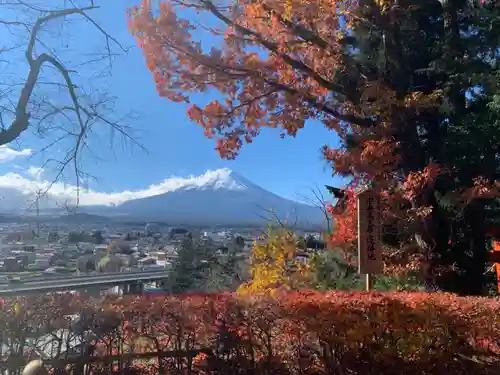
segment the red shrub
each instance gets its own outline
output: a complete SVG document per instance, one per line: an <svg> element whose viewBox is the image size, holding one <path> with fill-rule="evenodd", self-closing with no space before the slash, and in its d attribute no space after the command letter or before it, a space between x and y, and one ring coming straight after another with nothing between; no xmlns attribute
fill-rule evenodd
<svg viewBox="0 0 500 375"><path fill-rule="evenodd" d="M190 351L189 356L162 357L147 361L128 361L127 366L145 372L176 374L192 373L207 374L364 374L485 374L499 371L500 302L494 299L478 298L463 298L445 294L403 293L392 294L339 292L322 294L314 292L293 292L264 297L239 297L228 294L214 295L167 296L151 298L130 297L103 300L97 309L121 317L122 327L108 332L106 336L119 335L130 345L137 342L138 338L147 339L151 346L133 349L140 351ZM197 349L203 349L203 354L197 354Z"/></svg>

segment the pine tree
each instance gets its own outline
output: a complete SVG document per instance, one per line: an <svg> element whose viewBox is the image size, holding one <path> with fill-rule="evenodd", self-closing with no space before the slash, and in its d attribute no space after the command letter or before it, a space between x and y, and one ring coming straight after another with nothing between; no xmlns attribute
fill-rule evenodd
<svg viewBox="0 0 500 375"><path fill-rule="evenodd" d="M203 280L205 280L207 272L206 259L206 250L202 244L191 237L187 237L182 242L178 253L178 257L172 266L172 269L168 279L164 287L168 291L176 294L188 292L199 291L203 289Z"/></svg>
<svg viewBox="0 0 500 375"><path fill-rule="evenodd" d="M489 199L479 199L475 196L464 197L464 191L478 184L491 185L499 180L498 146L500 142L500 114L492 110L498 102L495 72L497 65L500 25L498 21L499 11L492 3L479 8L463 0L385 1L362 0L352 34L345 38L345 58L349 71L338 76L338 83L344 86L349 102L360 103L365 95L373 95L373 102L380 100L376 95L394 94L393 102L408 100L417 93L414 99L421 102L415 107L402 108L390 103L382 116L391 122L391 136L398 147L394 150L399 166L390 172L419 184L418 178L426 167L434 163L448 169L410 199L411 209L430 207L430 214L421 216L413 228L417 242L421 247L424 261L425 279L428 290L444 290L467 294L481 294L484 288L483 281L486 260L485 237L485 208ZM354 155L363 150L363 140L380 137L380 129L364 127L346 137L347 152ZM373 91L358 91L363 82L380 83Z"/></svg>

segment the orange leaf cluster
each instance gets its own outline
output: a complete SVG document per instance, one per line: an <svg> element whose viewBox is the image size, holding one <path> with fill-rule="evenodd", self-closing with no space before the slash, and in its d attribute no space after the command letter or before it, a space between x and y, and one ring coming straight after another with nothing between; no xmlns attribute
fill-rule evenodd
<svg viewBox="0 0 500 375"><path fill-rule="evenodd" d="M493 373L500 369L500 363L496 359L500 353L500 301L483 298L462 298L447 294L397 293L393 294L337 292L324 294L315 292L279 292L274 296L259 296L243 297L230 294L108 298L97 303L88 301L76 308L76 303L70 303L76 314L85 308L85 316L97 318L83 327L100 333L99 345L107 349L101 355L119 353L117 342L135 352L183 351L192 353L188 359L179 356L129 362L129 371L135 369L142 373L238 374L237 370L257 374L329 374L333 368L340 373L397 375L402 374L448 374ZM37 310L40 335L46 335L60 317L50 316L45 325L39 325L46 311ZM106 325L99 326L103 312L120 323L104 329ZM32 315L19 321L33 328L36 318ZM13 336L15 332L8 330L3 337L5 342L17 342ZM43 307L35 303L32 307Z"/></svg>
<svg viewBox="0 0 500 375"><path fill-rule="evenodd" d="M477 177L473 182L473 186L469 189L464 192L464 198L471 200L473 199L492 198L496 198L500 197L500 181L490 181L483 177Z"/></svg>
<svg viewBox="0 0 500 375"><path fill-rule="evenodd" d="M302 128L307 120L318 118L330 121L338 114L337 109L329 106L333 78L340 64L343 36L351 27L350 10L356 7L356 1L266 0L246 1L238 0L231 11L211 1L197 0L187 3L180 0L172 0L162 3L159 14L152 15L149 1L145 0L140 6L132 9L128 12L129 27L136 37L145 57L148 68L153 72L158 92L173 101L192 103L194 94L217 91L219 98L204 105L192 104L188 110L189 117L204 128L206 136L217 137L217 149L224 158L234 158L244 141L251 142L263 127L278 128L293 136ZM218 27L199 26L192 17L183 16L187 7L199 13L211 16ZM208 48L194 36L199 28L203 28L215 46ZM311 20L314 20L314 32L310 32Z"/></svg>
<svg viewBox="0 0 500 375"><path fill-rule="evenodd" d="M400 145L388 139L384 139L378 140L370 139L362 142L362 147L353 150L333 149L327 146L322 149L324 158L331 163L335 172L342 175L349 176L355 175L359 179L361 178L372 181L377 182L380 188L387 187L393 180L392 176L400 161L396 151Z"/></svg>
<svg viewBox="0 0 500 375"><path fill-rule="evenodd" d="M445 173L445 170L435 163L430 162L422 171L409 173L402 187L403 189L405 198L412 199L418 194L427 188L432 188L433 185L437 177Z"/></svg>
<svg viewBox="0 0 500 375"><path fill-rule="evenodd" d="M329 239L332 245L339 245L354 242L357 238L357 200L355 192L351 189L347 189L346 192L347 196L343 199L342 203L336 206L330 206L328 210L332 216L333 222L334 232L330 234Z"/></svg>

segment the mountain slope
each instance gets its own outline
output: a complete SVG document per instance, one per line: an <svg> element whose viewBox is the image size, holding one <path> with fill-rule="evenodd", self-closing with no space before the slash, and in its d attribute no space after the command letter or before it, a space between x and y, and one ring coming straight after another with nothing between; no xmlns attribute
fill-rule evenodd
<svg viewBox="0 0 500 375"><path fill-rule="evenodd" d="M90 212L94 214L107 215L124 218L133 218L139 220L162 221L169 223L196 225L229 225L262 224L272 219L271 209L281 220L287 219L290 225L311 226L321 225L322 220L321 211L315 207L285 199L254 184L238 174L227 169L222 169L205 180L190 184L186 184L168 193L130 200L119 205L111 207L87 207L84 212Z"/></svg>

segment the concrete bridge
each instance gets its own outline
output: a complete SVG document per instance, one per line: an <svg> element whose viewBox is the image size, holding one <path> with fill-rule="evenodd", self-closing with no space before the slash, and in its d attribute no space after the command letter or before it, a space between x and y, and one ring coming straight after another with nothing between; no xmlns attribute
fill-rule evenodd
<svg viewBox="0 0 500 375"><path fill-rule="evenodd" d="M18 295L36 294L59 291L89 289L97 287L116 286L124 286L124 293L138 293L142 292L144 282L159 281L167 278L170 270L150 270L148 271L140 271L113 273L99 274L89 275L53 277L48 278L38 277L20 281L4 283L0 284L0 297Z"/></svg>

